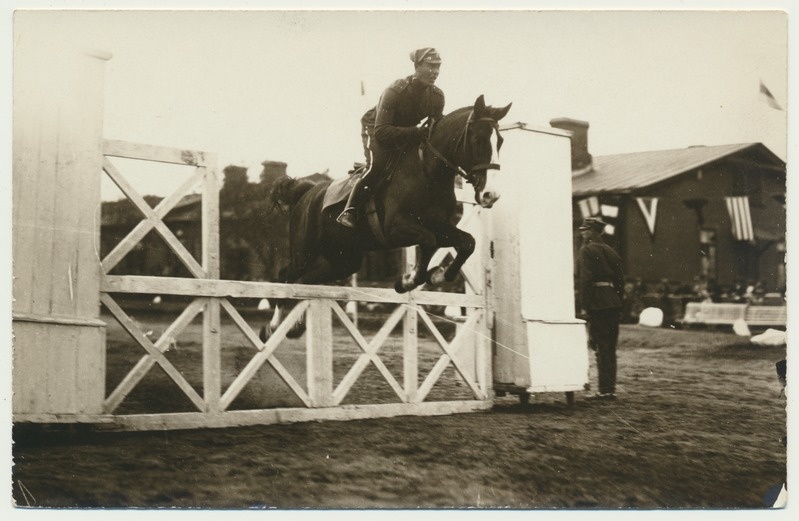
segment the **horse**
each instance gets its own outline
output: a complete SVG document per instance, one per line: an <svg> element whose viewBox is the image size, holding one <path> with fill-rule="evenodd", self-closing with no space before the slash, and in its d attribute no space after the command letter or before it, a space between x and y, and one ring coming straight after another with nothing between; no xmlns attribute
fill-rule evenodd
<svg viewBox="0 0 799 521"><path fill-rule="evenodd" d="M419 246L418 264L397 278L394 289L401 294L425 284L433 286L455 279L463 265L475 249L475 239L468 233L457 228L453 223L457 210L455 179L460 177L473 186L475 203L490 209L500 196L492 180L500 165L491 161L502 145L498 123L509 111L511 103L501 109L487 106L481 94L472 106L462 107L444 116L430 128L428 137L421 147L412 146L394 153L384 181L372 190L374 212L380 225L376 232L370 224L363 209L354 230L340 224L335 220L343 209L344 200L324 208L325 195L332 181L317 183L285 176L276 181L271 192L272 203L289 212L290 251L286 265L280 271L282 283L322 284L344 279L359 270L365 251ZM436 250L452 246L457 254L448 266L427 267ZM268 329L262 327L260 336L264 341L280 323L290 302L278 301ZM301 319L287 334L291 339L303 334L305 327Z"/></svg>

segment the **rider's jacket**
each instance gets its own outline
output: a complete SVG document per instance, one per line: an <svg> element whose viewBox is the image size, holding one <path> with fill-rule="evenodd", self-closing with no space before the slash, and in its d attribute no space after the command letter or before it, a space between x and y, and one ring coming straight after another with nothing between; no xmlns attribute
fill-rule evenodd
<svg viewBox="0 0 799 521"><path fill-rule="evenodd" d="M415 80L412 75L407 77L397 80L384 90L377 105L365 113L361 120L363 126L373 135L375 140L383 147L390 149L412 144L419 144L423 132L415 126L426 118L431 117L438 120L442 117L445 99L443 91L434 85L426 86Z"/></svg>

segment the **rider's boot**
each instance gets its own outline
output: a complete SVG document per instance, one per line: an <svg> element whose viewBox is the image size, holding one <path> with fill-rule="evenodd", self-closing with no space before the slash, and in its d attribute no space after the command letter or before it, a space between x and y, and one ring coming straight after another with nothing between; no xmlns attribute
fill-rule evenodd
<svg viewBox="0 0 799 521"><path fill-rule="evenodd" d="M344 226L351 228L355 228L357 219L357 208L361 206L361 200L368 189L361 178L356 181L346 203L345 208L341 214L337 217L337 221Z"/></svg>

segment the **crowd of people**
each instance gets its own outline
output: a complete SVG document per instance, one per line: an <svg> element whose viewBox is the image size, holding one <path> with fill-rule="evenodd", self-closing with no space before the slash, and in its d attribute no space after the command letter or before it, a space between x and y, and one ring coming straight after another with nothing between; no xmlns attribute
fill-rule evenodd
<svg viewBox="0 0 799 521"><path fill-rule="evenodd" d="M730 286L721 286L713 279L698 276L690 283L673 282L666 279L656 282L646 282L639 278L625 281L623 318L623 322L636 322L642 310L648 307L657 307L663 310L666 317L675 320L681 317L688 302L734 303L756 305L784 305L784 290L767 293L763 283L759 281L739 281Z"/></svg>

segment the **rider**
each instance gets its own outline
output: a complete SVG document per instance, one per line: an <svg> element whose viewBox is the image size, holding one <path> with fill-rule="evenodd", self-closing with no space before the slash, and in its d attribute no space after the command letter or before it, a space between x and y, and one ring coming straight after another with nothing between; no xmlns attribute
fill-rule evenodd
<svg viewBox="0 0 799 521"><path fill-rule="evenodd" d="M354 228L357 217L356 212L365 198L365 194L379 182L393 154L411 145L420 145L430 129L415 126L427 117L431 125L442 117L444 104L444 93L434 84L438 76L441 62L439 53L433 48L427 47L411 52L410 57L415 66L415 74L397 80L384 90L377 105L365 113L361 120L362 126L362 137L366 162L366 172L355 184L346 204L345 210L338 216L337 221L347 227Z"/></svg>

